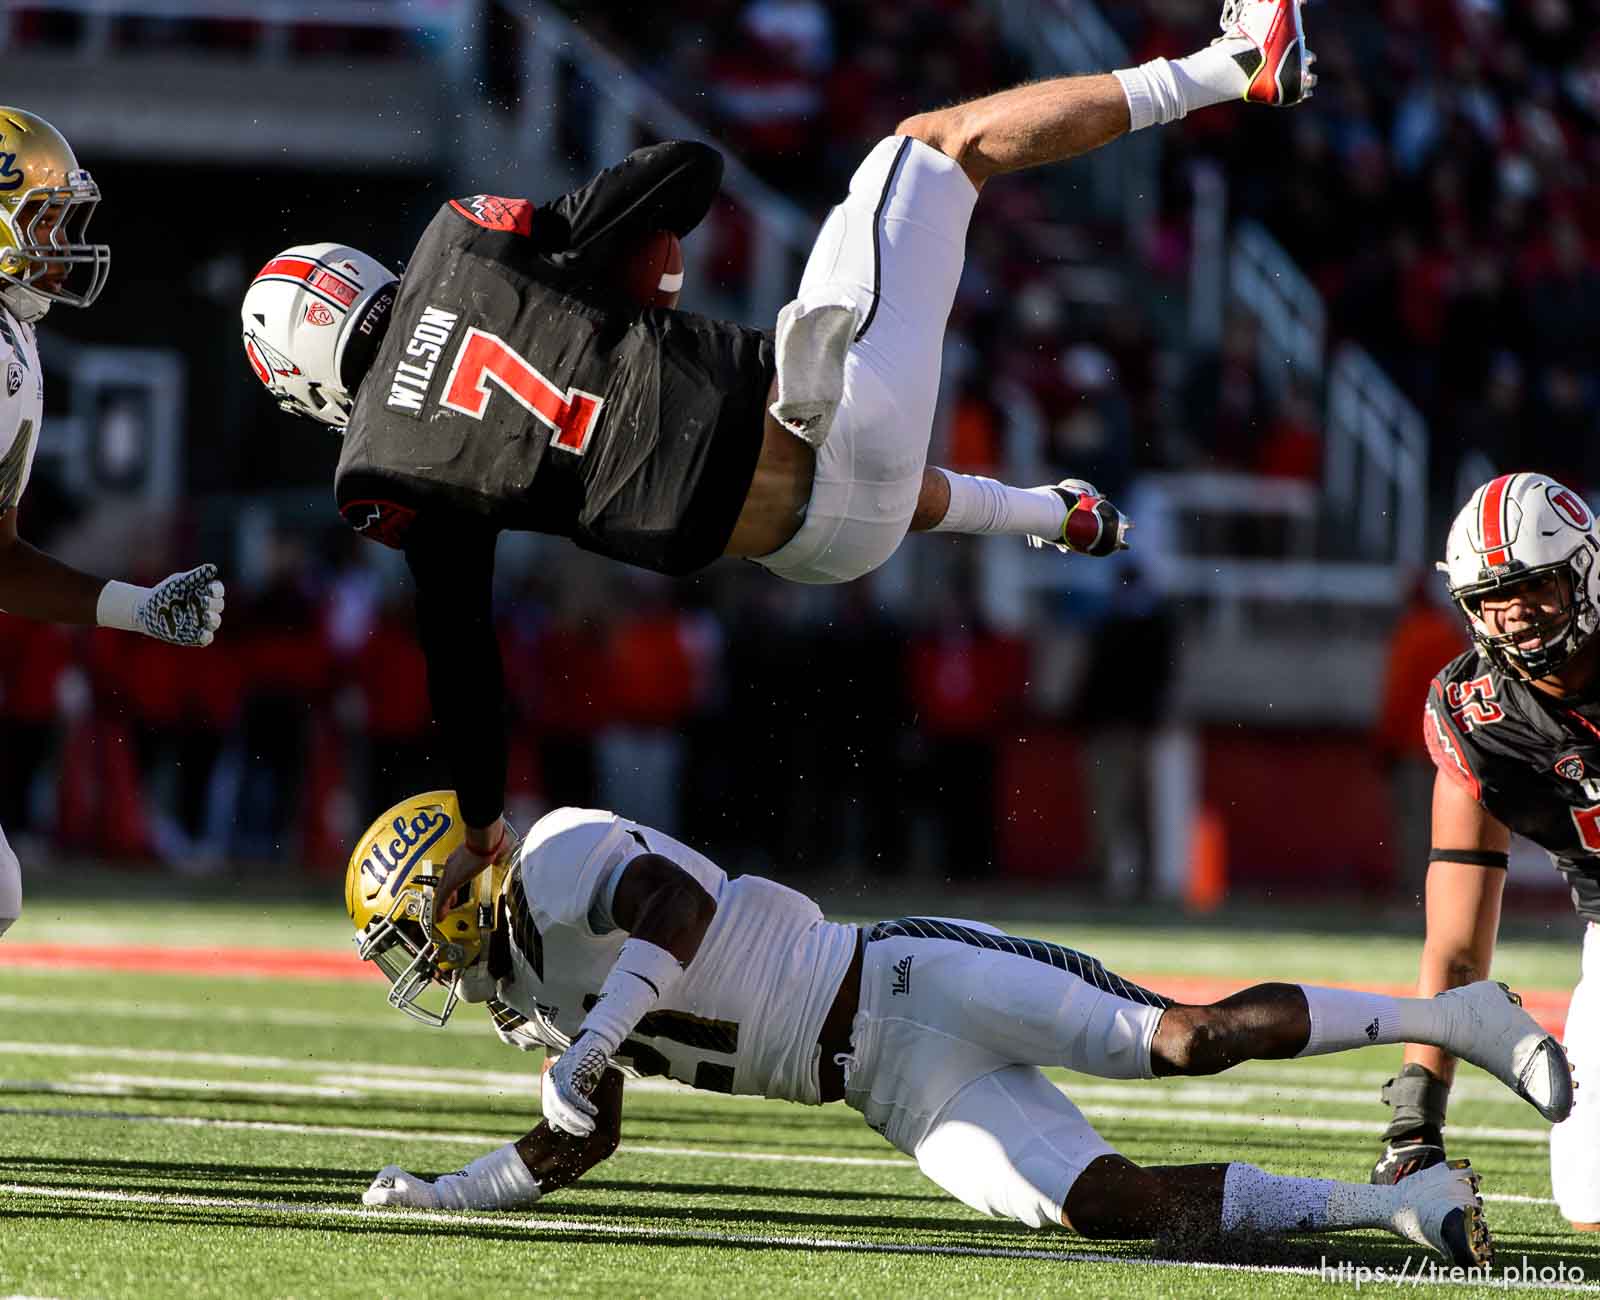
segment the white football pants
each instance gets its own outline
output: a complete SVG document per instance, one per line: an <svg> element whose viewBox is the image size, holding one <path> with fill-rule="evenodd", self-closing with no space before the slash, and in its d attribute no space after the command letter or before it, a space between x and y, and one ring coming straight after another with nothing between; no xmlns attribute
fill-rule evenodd
<svg viewBox="0 0 1600 1300"><path fill-rule="evenodd" d="M1106 1078L1134 1079L1151 1077L1150 1044L1167 1001L1112 974L1093 959L1057 945L1010 937L985 924L936 918L908 918L869 928L864 953L860 1010L852 1026L852 1052L846 1063L846 1098L888 1142L915 1158L927 1177L976 1210L1033 1225L1059 1224L1067 1192L1090 1162L1115 1151L1037 1066L1055 1065Z"/></svg>
<svg viewBox="0 0 1600 1300"><path fill-rule="evenodd" d="M1551 1174L1553 1193L1561 1212L1569 1222L1600 1223L1600 926L1591 921L1586 927L1582 947L1581 979L1574 991L1568 1011L1564 1038L1574 1077L1584 1083L1576 1095L1574 1108L1569 1118L1551 1129Z"/></svg>
<svg viewBox="0 0 1600 1300"><path fill-rule="evenodd" d="M22 899L20 863L8 844L2 827L0 827L0 937L20 915Z"/></svg>
<svg viewBox="0 0 1600 1300"><path fill-rule="evenodd" d="M846 356L843 396L828 437L817 455L813 487L802 526L790 542L757 562L783 578L804 583L844 583L877 568L895 552L907 532L917 504L932 431L946 327L962 271L966 234L978 192L956 162L921 141L897 136L881 140L854 174L846 200L828 214L809 259L796 297L808 305L847 303L855 306L862 320Z"/></svg>

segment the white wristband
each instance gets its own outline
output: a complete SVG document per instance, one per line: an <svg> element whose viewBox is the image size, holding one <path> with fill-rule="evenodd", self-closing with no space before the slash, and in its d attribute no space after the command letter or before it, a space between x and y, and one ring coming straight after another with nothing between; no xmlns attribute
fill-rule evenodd
<svg viewBox="0 0 1600 1300"><path fill-rule="evenodd" d="M142 631L137 619L137 609L150 593L150 589L114 580L106 582L99 594L96 610L96 624L100 626L134 632Z"/></svg>
<svg viewBox="0 0 1600 1300"><path fill-rule="evenodd" d="M457 1174L441 1176L434 1184L440 1207L450 1209L513 1209L533 1204L542 1196L542 1188L527 1167L513 1143L508 1144L474 1160Z"/></svg>
<svg viewBox="0 0 1600 1300"><path fill-rule="evenodd" d="M626 1037L650 1009L669 996L683 978L684 968L673 955L656 944L631 936L622 946L617 959L599 993L599 999L582 1023L579 1033L592 1032L604 1045L608 1055L614 1055Z"/></svg>

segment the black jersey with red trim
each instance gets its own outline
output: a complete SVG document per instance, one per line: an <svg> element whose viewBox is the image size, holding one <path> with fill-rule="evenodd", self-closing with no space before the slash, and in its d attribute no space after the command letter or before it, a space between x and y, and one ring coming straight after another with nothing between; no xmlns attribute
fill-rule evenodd
<svg viewBox="0 0 1600 1300"><path fill-rule="evenodd" d="M704 218L719 189L723 160L708 146L678 140L637 150L581 188L538 208L526 200L479 195L447 202L430 223L406 268L383 341L358 391L335 482L340 511L354 527L392 545L400 543L411 521L423 513L465 512L497 529L521 529L568 536L586 549L667 574L690 573L720 556L731 536L760 452L767 394L774 370L771 334L685 312L639 308L619 295L617 270L654 230L685 235Z"/></svg>
<svg viewBox="0 0 1600 1300"><path fill-rule="evenodd" d="M1533 690L1526 682L1502 671L1473 649L1452 660L1433 681L1424 714L1425 738L1434 763L1504 825L1547 850L1568 881L1577 910L1584 919L1600 922L1600 700L1568 704Z"/></svg>

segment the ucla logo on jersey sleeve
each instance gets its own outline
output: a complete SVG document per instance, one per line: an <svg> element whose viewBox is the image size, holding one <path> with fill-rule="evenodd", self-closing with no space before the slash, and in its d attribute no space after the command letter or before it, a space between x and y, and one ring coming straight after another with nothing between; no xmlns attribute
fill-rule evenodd
<svg viewBox="0 0 1600 1300"><path fill-rule="evenodd" d="M416 865L421 861L426 851L449 832L453 820L440 807L423 808L410 817L398 816L392 822L393 836L386 839L376 839L361 863L360 874L370 899L386 888L389 894L395 896Z"/></svg>

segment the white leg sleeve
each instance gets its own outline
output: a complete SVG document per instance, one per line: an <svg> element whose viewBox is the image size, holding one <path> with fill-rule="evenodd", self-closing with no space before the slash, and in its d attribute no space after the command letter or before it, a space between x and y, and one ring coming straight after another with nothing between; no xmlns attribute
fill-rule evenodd
<svg viewBox="0 0 1600 1300"><path fill-rule="evenodd" d="M20 863L5 838L4 831L0 827L0 936L4 933L19 916L22 902Z"/></svg>
<svg viewBox="0 0 1600 1300"><path fill-rule="evenodd" d="M829 214L808 261L796 299L808 307L845 303L862 321L846 354L842 396L825 444L818 450L811 498L800 531L783 547L757 561L779 576L805 583L847 582L878 567L894 553L907 531L919 497L938 391L945 330L963 267L966 232L978 193L957 163L936 150L909 137L891 137L880 142L854 174L847 199Z"/></svg>
<svg viewBox="0 0 1600 1300"><path fill-rule="evenodd" d="M1586 928L1583 944L1582 977L1575 990L1567 1014L1564 1039L1574 1076L1587 1084L1577 1092L1571 1116L1551 1129L1551 1177L1554 1196L1563 1216L1570 1222L1589 1223L1600 1222L1600 1096L1589 1093L1600 1078L1600 925L1591 922Z"/></svg>

